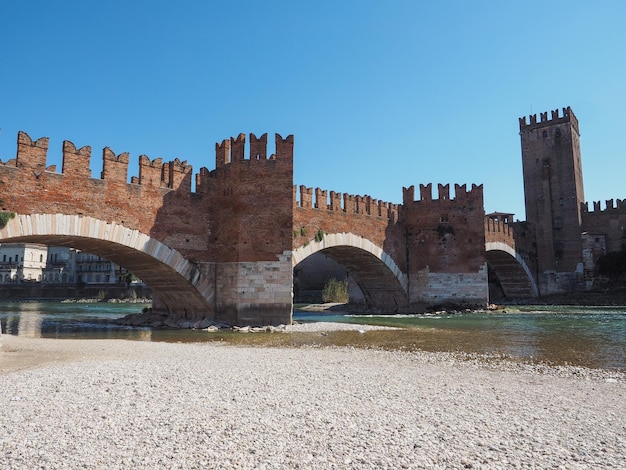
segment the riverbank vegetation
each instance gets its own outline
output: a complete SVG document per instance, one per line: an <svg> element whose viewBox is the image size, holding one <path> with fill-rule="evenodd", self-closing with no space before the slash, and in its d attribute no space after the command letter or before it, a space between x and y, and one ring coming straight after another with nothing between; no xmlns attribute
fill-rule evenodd
<svg viewBox="0 0 626 470"><path fill-rule="evenodd" d="M349 300L348 287L348 283L347 279L342 281L340 281L332 277L325 285L322 292L322 298L323 302L328 303L347 303Z"/></svg>

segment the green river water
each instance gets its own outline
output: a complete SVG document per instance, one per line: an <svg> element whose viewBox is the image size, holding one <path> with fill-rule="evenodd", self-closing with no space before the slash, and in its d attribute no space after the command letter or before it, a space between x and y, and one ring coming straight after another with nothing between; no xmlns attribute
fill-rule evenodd
<svg viewBox="0 0 626 470"><path fill-rule="evenodd" d="M486 355L524 362L580 366L604 369L626 371L626 307L523 306L507 308L506 312L492 313L482 312L448 315L363 315L355 316L336 314L295 311L293 317L296 322L330 321L393 326L401 328L397 330L369 331L335 331L308 333L253 333L245 334L226 331L211 333L200 330L152 330L148 328L128 328L107 322L128 314L139 312L144 305L137 304L30 302L18 303L0 303L0 322L3 334L51 338L99 338L153 341L186 342L221 341L237 344L283 347L347 346L404 350L444 351Z"/></svg>

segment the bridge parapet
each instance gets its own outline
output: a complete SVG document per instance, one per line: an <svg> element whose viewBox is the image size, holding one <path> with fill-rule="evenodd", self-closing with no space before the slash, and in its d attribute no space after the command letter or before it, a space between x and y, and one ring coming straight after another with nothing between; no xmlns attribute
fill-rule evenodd
<svg viewBox="0 0 626 470"><path fill-rule="evenodd" d="M453 199L450 195L450 184L438 184L438 198L434 200L432 195L433 187L432 183L418 185L420 197L419 201L430 201L437 200L441 201L452 200L456 200L460 201L465 200L475 202L481 202L483 198L483 194L482 185L472 184L471 189L467 191L467 185L454 184L455 192ZM403 204L408 205L418 201L415 200L415 187L411 186L407 188L403 188Z"/></svg>
<svg viewBox="0 0 626 470"><path fill-rule="evenodd" d="M293 187L293 206L304 209L315 209L340 212L353 215L357 214L388 219L392 222L397 219L398 209L398 205L373 198L368 195L363 196L331 191L329 200L329 191L318 188L308 188L301 184L299 188L295 185Z"/></svg>
<svg viewBox="0 0 626 470"><path fill-rule="evenodd" d="M90 163L92 149L89 145L77 148L72 141L64 140L62 150L62 168L61 173L56 173L56 165L46 166L49 141L47 137L40 138L35 141L24 131L18 133L16 158L0 163L3 168L13 168L32 171L32 175L38 180L44 175L61 175L72 178L92 178ZM167 188L187 191L191 191L191 177L193 169L186 161L182 162L177 158L171 162L163 162L162 158L151 160L143 154L139 159L139 177L131 177L130 184L152 185L161 188ZM117 155L108 147L104 147L103 152L103 169L99 178L107 183L120 184L128 184L128 172L129 156L127 152Z"/></svg>
<svg viewBox="0 0 626 470"><path fill-rule="evenodd" d="M602 201L593 201L593 210L589 211L589 203L585 202L581 204L581 211L584 213L616 212L626 212L626 199L609 199L605 201L605 209L602 209Z"/></svg>
<svg viewBox="0 0 626 470"><path fill-rule="evenodd" d="M513 249L515 249L515 241L514 228L509 222L509 221L500 217L494 217L491 213L485 217L485 237L486 243L495 242L499 242L507 244Z"/></svg>

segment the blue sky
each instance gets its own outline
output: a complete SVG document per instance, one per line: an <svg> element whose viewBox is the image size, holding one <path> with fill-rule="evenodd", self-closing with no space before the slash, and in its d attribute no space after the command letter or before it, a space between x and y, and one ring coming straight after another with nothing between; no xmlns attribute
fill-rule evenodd
<svg viewBox="0 0 626 470"><path fill-rule="evenodd" d="M48 163L61 167L62 140L92 146L92 175L100 176L102 147L131 154L130 175L138 175L138 155L186 160L195 168L215 168L214 143L241 133L295 135L294 183L400 203L403 187L423 183L484 184L485 210L514 212L517 218L525 219L518 121L520 116L571 106L580 122L586 200L625 199L626 151L620 136L626 122L626 1L491 2L487 1L334 1L298 2L276 1L40 1L4 2L0 12L0 47L2 63L0 78L0 158L5 161L15 156L17 131L24 130L34 138L49 137Z"/></svg>

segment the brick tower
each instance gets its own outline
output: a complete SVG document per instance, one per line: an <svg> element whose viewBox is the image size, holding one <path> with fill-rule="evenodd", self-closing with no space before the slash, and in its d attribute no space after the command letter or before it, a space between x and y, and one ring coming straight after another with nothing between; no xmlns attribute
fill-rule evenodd
<svg viewBox="0 0 626 470"><path fill-rule="evenodd" d="M536 115L531 115L529 124L524 117L519 119L522 153L526 219L536 244L536 259L538 283L541 294L548 294L572 291L580 288L583 279L581 229L581 205L584 201L578 121L570 107L566 107L560 117L558 109L553 111L549 120L547 112L541 113L539 122Z"/></svg>

